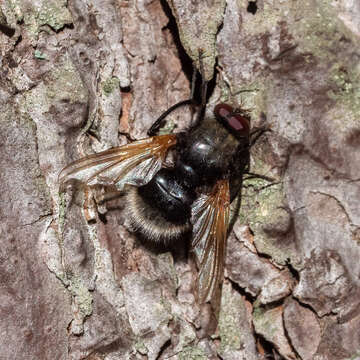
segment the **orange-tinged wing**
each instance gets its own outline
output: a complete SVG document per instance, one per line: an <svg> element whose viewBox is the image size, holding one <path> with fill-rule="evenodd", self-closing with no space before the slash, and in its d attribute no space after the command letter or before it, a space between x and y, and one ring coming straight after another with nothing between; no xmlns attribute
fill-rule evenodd
<svg viewBox="0 0 360 360"><path fill-rule="evenodd" d="M148 183L161 167L169 148L176 144L176 135L172 134L156 136L136 141L132 143L87 156L72 163L65 167L59 174L59 183L63 184L71 180L76 180L88 185L112 185L116 186L118 190L122 190L125 184L140 186Z"/></svg>
<svg viewBox="0 0 360 360"><path fill-rule="evenodd" d="M223 276L227 234L229 219L230 199L229 184L228 180L219 180L212 191L209 195L203 195L193 204L192 209L193 234L192 247L199 268L198 283L198 295L200 303L210 301L215 293Z"/></svg>

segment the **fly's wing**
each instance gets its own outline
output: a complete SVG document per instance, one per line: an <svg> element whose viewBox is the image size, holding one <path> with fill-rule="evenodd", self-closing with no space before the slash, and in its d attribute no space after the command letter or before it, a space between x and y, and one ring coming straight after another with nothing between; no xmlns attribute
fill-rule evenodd
<svg viewBox="0 0 360 360"><path fill-rule="evenodd" d="M87 156L72 163L65 167L59 174L59 183L63 184L71 180L76 180L88 185L114 185L118 190L122 190L125 184L140 186L148 183L161 167L169 148L176 144L176 135L169 134L142 139L126 145L114 148L95 154Z"/></svg>
<svg viewBox="0 0 360 360"><path fill-rule="evenodd" d="M198 281L198 295L200 303L210 301L215 293L221 280L223 275L227 233L229 221L230 198L229 185L228 180L222 180L217 182L212 192L207 195L202 195L199 199L195 201L192 207L193 238L192 243L192 250L195 254L196 259L199 270Z"/></svg>

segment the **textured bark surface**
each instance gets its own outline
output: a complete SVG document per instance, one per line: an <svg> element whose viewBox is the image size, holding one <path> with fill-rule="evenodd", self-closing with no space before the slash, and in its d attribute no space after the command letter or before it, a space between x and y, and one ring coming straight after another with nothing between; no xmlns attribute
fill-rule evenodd
<svg viewBox="0 0 360 360"><path fill-rule="evenodd" d="M222 0L194 2L177 1L43 0L2 0L0 7L0 337L1 359L237 359L272 359L334 360L360 359L360 2L351 0L271 1ZM198 306L194 296L196 268L181 244L160 251L149 246L131 232L126 215L126 202L120 198L96 209L92 189L78 189L65 193L59 192L57 177L62 167L81 156L125 143L126 137L141 138L155 119L172 104L188 98L190 92L191 62L197 61L199 50L203 53L206 77L216 79L208 107L210 111L219 100L249 109L253 127L264 125L272 127L252 149L251 171L275 178L273 185L259 178L247 180L242 191L240 212L228 240L225 277L218 320L209 304ZM170 115L163 132L178 131L188 125L192 114L184 109Z"/></svg>

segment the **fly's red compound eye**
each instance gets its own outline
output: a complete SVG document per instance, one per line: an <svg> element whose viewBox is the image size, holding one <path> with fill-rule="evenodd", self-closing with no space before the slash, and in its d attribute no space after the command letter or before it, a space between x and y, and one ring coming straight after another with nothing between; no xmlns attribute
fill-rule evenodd
<svg viewBox="0 0 360 360"><path fill-rule="evenodd" d="M225 124L235 131L241 135L248 135L250 130L249 122L247 118L239 113L235 112L232 106L222 103L215 106L214 112L215 116Z"/></svg>

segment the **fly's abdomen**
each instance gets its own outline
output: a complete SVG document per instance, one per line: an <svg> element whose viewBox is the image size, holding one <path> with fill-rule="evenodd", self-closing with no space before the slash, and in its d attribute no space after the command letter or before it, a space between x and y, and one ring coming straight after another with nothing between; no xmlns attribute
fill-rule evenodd
<svg viewBox="0 0 360 360"><path fill-rule="evenodd" d="M195 193L192 188L188 188L181 183L177 177L174 169L161 169L148 184L139 188L139 194L148 204L156 207L163 215L168 220L177 223L185 223L190 217L191 210L190 207L195 199Z"/></svg>
<svg viewBox="0 0 360 360"><path fill-rule="evenodd" d="M196 195L193 187L188 187L181 181L176 167L171 169L161 169L150 182L145 185L138 188L132 186L128 192L127 199L129 203L128 210L129 216L134 228L152 240L166 241L178 238L191 229L190 221L191 213L191 206L195 199Z"/></svg>

